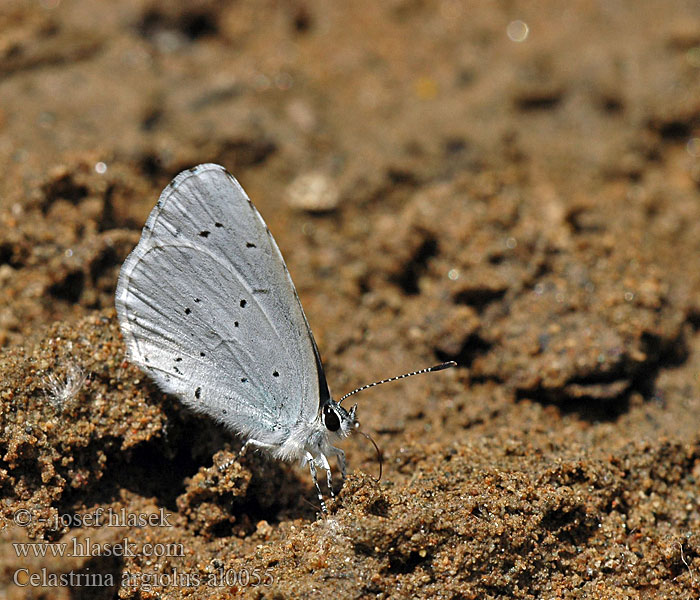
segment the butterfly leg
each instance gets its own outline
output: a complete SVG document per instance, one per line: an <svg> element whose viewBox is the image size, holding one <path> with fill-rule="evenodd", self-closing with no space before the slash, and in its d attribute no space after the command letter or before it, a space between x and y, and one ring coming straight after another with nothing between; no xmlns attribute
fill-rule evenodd
<svg viewBox="0 0 700 600"><path fill-rule="evenodd" d="M264 450L271 450L277 447L273 444L269 444L251 438L246 441L243 446L239 455L243 456L246 451L248 447L253 447Z"/></svg>
<svg viewBox="0 0 700 600"><path fill-rule="evenodd" d="M318 496L322 511L325 514L327 514L327 510L318 481L317 476L316 462L313 456L310 452L306 452L306 458L309 465L311 476L314 484L317 490Z"/></svg>
<svg viewBox="0 0 700 600"><path fill-rule="evenodd" d="M238 458L242 458L245 454L249 446L256 447L262 449L270 449L274 447L272 445L263 443L253 439L248 439L243 445L237 457L229 460L221 464L218 468L220 472L226 471Z"/></svg>
<svg viewBox="0 0 700 600"><path fill-rule="evenodd" d="M233 458L222 463L218 466L218 470L222 473L229 469L236 461L236 460L237 459Z"/></svg>
<svg viewBox="0 0 700 600"><path fill-rule="evenodd" d="M341 474L341 490L345 481L347 473L346 464L346 460L344 451L338 448L334 448L337 458L338 466L340 470Z"/></svg>
<svg viewBox="0 0 700 600"><path fill-rule="evenodd" d="M335 496L333 488L331 468L327 458L324 454L320 454L320 459L321 467L326 470L327 480L327 484L331 498Z"/></svg>

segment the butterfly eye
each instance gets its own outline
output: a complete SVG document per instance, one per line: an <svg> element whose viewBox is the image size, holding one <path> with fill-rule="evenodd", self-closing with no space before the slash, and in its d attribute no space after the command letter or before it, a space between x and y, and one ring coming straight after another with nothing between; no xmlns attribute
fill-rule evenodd
<svg viewBox="0 0 700 600"><path fill-rule="evenodd" d="M324 416L324 423L327 429L332 432L338 431L340 427L340 421L338 416L334 410L328 405L326 405L323 410Z"/></svg>

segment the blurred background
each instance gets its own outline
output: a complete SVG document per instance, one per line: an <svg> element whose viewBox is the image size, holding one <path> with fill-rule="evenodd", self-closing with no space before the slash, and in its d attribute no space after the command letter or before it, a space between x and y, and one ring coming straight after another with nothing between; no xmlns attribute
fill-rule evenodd
<svg viewBox="0 0 700 600"><path fill-rule="evenodd" d="M7 510L28 503L47 511L155 498L182 516L177 534L206 558L234 546L227 560L276 565L282 595L328 593L340 571L347 595L482 597L553 597L579 589L620 597L645 588L651 597L684 597L700 582L697 491L700 403L700 7L696 1L461 2L457 0L309 1L2 0L0 18L0 343L5 349L3 467ZM386 479L379 488L358 473L376 473L372 448L353 438L347 445L352 478L335 536L314 526L305 473L259 461L251 470L270 469L282 487L231 493L225 480L204 499L196 494L196 477L217 481L212 465L227 440L219 429L212 444L206 419L181 414L124 361L112 308L117 275L161 189L178 171L203 162L220 162L239 180L264 217L285 256L318 342L335 397L364 383L445 360L457 360L459 369L374 390L358 398L360 419L386 452ZM47 372L65 382L77 360L89 383L72 409L44 402ZM67 532L38 527L34 533L54 540ZM129 562L108 566L116 574L136 568ZM76 422L96 429L77 435ZM264 560L252 549L266 541ZM292 537L303 551L283 546Z"/></svg>

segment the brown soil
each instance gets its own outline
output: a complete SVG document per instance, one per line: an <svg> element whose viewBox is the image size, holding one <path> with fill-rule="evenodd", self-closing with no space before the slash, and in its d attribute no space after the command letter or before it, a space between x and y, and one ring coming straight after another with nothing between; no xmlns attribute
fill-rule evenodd
<svg viewBox="0 0 700 600"><path fill-rule="evenodd" d="M409 0L337 2L4 0L0 8L0 293L0 488L4 529L0 535L0 596L8 598L227 598L237 593L256 598L698 598L700 582L700 3L684 1L462 3L454 0ZM267 221L284 253L323 355L334 392L444 360L457 360L460 368L381 387L358 396L360 419L385 452L384 478L377 484L375 450L357 435L345 444L351 475L326 517L320 516L308 472L252 453L236 460L239 441L205 417L190 414L127 362L112 302L117 274L160 190L180 169L206 161L221 162L239 179ZM119 515L157 514L149 525L97 526L74 519L110 510ZM49 552L46 557L22 557L17 544L32 541ZM108 550L126 538L138 550L123 558ZM68 556L77 542L97 549L94 556ZM51 574L64 576L64 586L45 587ZM88 587L91 574L107 585ZM50 555L65 541L65 557ZM325 193L308 193L309 180Z"/></svg>

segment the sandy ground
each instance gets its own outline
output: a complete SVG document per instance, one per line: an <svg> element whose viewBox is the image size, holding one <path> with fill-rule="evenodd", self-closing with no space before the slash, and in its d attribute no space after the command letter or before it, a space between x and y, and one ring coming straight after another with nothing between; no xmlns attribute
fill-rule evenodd
<svg viewBox="0 0 700 600"><path fill-rule="evenodd" d="M696 598L700 596L700 267L700 4L694 1L464 3L454 0L408 0L337 2L4 0L0 6L0 468L0 596L4 598L323 598ZM323 518L307 471L251 453L237 460L240 441L205 417L191 414L127 362L112 302L118 273L162 187L182 168L220 161L239 179L265 217L283 252L324 357L329 382L336 395L379 378L453 359L460 368L381 387L358 396L358 417L384 450L384 476L378 484L375 450L358 435L346 441L350 478Z"/></svg>

